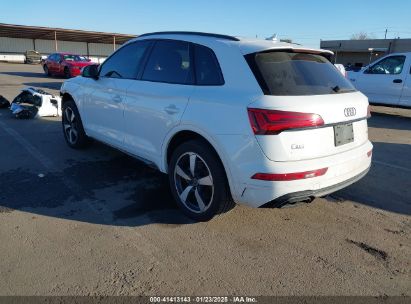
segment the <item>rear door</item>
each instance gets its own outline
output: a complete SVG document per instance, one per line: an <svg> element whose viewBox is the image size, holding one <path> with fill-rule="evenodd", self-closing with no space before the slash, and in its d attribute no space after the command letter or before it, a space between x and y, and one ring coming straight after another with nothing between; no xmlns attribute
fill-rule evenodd
<svg viewBox="0 0 411 304"><path fill-rule="evenodd" d="M393 55L384 58L363 71L358 73L362 73L356 80L355 85L357 89L365 94L371 102L397 105L399 102L402 90L407 73L406 69L404 67L406 59L406 55Z"/></svg>
<svg viewBox="0 0 411 304"><path fill-rule="evenodd" d="M158 162L161 156L163 140L168 132L180 121L194 87L193 82L193 68L190 43L182 41L170 40L158 40L154 44L139 81L134 82L127 90L127 100L125 104L125 146L127 150L134 154L154 162Z"/></svg>
<svg viewBox="0 0 411 304"><path fill-rule="evenodd" d="M246 58L264 92L264 96L249 105L249 115L258 141L262 149L268 158L275 161L288 161L312 159L337 154L361 146L368 141L367 121L368 101L364 95L356 91L350 82L341 75L328 60L317 54L286 52L281 51L247 55ZM270 132L270 127L277 128L281 131Z"/></svg>

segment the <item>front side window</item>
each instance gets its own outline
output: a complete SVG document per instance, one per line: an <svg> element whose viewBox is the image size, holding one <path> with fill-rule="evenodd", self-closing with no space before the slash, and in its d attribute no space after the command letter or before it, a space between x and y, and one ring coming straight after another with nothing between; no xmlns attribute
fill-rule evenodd
<svg viewBox="0 0 411 304"><path fill-rule="evenodd" d="M49 56L49 60L54 61L58 61L58 54L53 54Z"/></svg>
<svg viewBox="0 0 411 304"><path fill-rule="evenodd" d="M192 65L190 57L190 46L188 42L169 40L161 40L156 42L149 58L142 76L142 80L179 84L192 84L193 80Z"/></svg>
<svg viewBox="0 0 411 304"><path fill-rule="evenodd" d="M67 61L82 62L86 62L88 61L86 57L78 55L64 55L64 60Z"/></svg>
<svg viewBox="0 0 411 304"><path fill-rule="evenodd" d="M401 73L403 69L405 61L405 56L390 56L380 61L372 66L367 70L366 71L367 74L383 74L396 75Z"/></svg>
<svg viewBox="0 0 411 304"><path fill-rule="evenodd" d="M144 55L150 44L150 41L140 41L131 43L121 48L104 62L104 63L101 67L99 75L103 77L131 79L135 79L141 66Z"/></svg>
<svg viewBox="0 0 411 304"><path fill-rule="evenodd" d="M291 96L320 95L352 92L356 90L351 83L337 70L331 62L321 55L315 54L288 51L271 51L246 55L246 59L265 95Z"/></svg>
<svg viewBox="0 0 411 304"><path fill-rule="evenodd" d="M195 60L196 82L199 85L224 85L224 80L217 59L213 51L206 47L199 45L195 45Z"/></svg>

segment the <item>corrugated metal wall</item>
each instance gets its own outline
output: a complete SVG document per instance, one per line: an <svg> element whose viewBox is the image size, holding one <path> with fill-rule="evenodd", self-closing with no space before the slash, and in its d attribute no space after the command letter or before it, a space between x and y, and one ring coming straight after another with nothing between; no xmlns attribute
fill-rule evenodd
<svg viewBox="0 0 411 304"><path fill-rule="evenodd" d="M55 52L55 42L51 40L43 40L37 39L35 40L36 50L42 54L47 54Z"/></svg>
<svg viewBox="0 0 411 304"><path fill-rule="evenodd" d="M4 37L0 37L0 53L4 52L5 53L14 53L18 54L19 53L23 53L27 50L33 49L33 40L31 39L21 39Z"/></svg>
<svg viewBox="0 0 411 304"><path fill-rule="evenodd" d="M23 54L26 50L30 50L34 49L33 40L31 39L12 38L4 37L0 37L0 53L13 54ZM58 52L69 52L83 55L87 55L87 42L81 42L57 41L58 48ZM99 57L106 57L110 55L113 51L113 44L89 43L89 55ZM45 55L55 52L55 40L47 40L35 39L34 43L36 50ZM116 45L116 49L120 47L120 45Z"/></svg>
<svg viewBox="0 0 411 304"><path fill-rule="evenodd" d="M113 51L113 45L98 43L89 43L89 51L90 55L97 56L109 56ZM121 45L116 45L116 49L118 49L120 46Z"/></svg>

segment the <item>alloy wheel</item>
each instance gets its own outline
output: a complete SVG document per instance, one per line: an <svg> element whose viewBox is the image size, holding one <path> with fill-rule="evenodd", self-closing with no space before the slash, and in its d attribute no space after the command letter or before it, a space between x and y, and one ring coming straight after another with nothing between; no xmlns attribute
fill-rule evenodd
<svg viewBox="0 0 411 304"><path fill-rule="evenodd" d="M64 111L64 122L63 120L64 131L68 140L71 145L75 144L78 139L78 132L76 122L76 117L74 111L69 107L67 107Z"/></svg>
<svg viewBox="0 0 411 304"><path fill-rule="evenodd" d="M181 202L186 208L195 213L203 213L209 208L212 202L214 194L214 184L210 169L204 160L197 154L193 152L186 152L180 156L176 163L174 171L174 178L175 186Z"/></svg>

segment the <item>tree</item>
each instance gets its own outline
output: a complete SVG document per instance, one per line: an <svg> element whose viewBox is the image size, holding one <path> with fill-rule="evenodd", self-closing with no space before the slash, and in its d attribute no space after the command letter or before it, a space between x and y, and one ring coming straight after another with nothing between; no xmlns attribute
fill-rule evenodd
<svg viewBox="0 0 411 304"><path fill-rule="evenodd" d="M359 33L354 34L351 36L351 40L364 40L373 39L376 37L372 34L371 34L363 32L359 32Z"/></svg>

